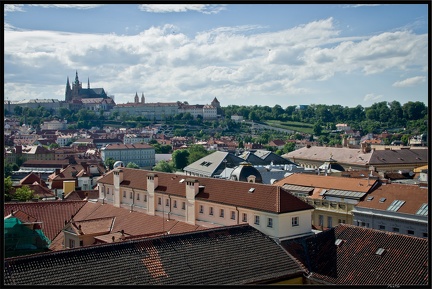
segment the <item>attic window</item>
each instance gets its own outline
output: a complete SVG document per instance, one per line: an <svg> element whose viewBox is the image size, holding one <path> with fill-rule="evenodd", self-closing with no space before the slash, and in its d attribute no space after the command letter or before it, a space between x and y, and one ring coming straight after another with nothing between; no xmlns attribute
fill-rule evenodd
<svg viewBox="0 0 432 289"><path fill-rule="evenodd" d="M256 188L250 188L248 192L251 193L253 193L255 189Z"/></svg>
<svg viewBox="0 0 432 289"><path fill-rule="evenodd" d="M376 255L383 256L386 250L385 249L380 247L380 249L379 247L375 253Z"/></svg>
<svg viewBox="0 0 432 289"><path fill-rule="evenodd" d="M335 244L335 245L339 247L339 246L343 244L344 240L340 239L336 239Z"/></svg>
<svg viewBox="0 0 432 289"><path fill-rule="evenodd" d="M382 198L378 201L381 203L385 202L386 200L386 198Z"/></svg>
<svg viewBox="0 0 432 289"><path fill-rule="evenodd" d="M367 201L369 201L373 200L374 197L373 196L369 196L367 199Z"/></svg>

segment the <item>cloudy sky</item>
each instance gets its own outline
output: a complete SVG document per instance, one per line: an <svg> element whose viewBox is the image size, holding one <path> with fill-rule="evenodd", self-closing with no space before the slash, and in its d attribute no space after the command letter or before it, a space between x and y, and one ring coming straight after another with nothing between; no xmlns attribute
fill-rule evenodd
<svg viewBox="0 0 432 289"><path fill-rule="evenodd" d="M67 76L73 82L77 70L84 88L89 78L91 88L102 88L119 103L133 102L135 93L144 94L147 102L163 102L186 101L190 104L209 104L216 96L222 106L235 105L286 106L304 104L337 104L350 107L361 105L366 108L376 102L396 100L403 104L409 101L421 101L428 105L428 5L423 4L354 5L338 4L230 4L226 5L156 4L120 4L4 5L4 98L10 100L35 99L64 99Z"/></svg>

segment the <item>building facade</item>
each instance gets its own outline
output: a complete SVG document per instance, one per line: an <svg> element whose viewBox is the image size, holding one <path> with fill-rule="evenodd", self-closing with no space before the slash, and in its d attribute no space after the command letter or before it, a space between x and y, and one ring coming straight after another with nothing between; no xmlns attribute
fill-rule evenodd
<svg viewBox="0 0 432 289"><path fill-rule="evenodd" d="M130 162L137 164L140 168L151 169L155 164L155 148L147 144L136 143L134 144L119 144L110 144L100 149L102 161L105 162L106 159L111 158L117 161L122 161L126 165Z"/></svg>

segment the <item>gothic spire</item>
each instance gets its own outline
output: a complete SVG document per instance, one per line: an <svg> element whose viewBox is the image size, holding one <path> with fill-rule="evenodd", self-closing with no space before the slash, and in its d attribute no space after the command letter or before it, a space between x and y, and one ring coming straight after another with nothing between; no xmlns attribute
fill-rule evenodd
<svg viewBox="0 0 432 289"><path fill-rule="evenodd" d="M86 88L90 89L90 82L88 77L88 87Z"/></svg>

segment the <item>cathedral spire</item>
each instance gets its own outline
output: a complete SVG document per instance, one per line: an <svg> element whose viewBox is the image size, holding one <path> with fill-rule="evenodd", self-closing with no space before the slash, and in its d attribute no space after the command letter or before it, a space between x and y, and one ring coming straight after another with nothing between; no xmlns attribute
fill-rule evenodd
<svg viewBox="0 0 432 289"><path fill-rule="evenodd" d="M88 77L88 87L86 88L90 89L90 82Z"/></svg>
<svg viewBox="0 0 432 289"><path fill-rule="evenodd" d="M144 93L142 93L141 99L141 103L145 103Z"/></svg>
<svg viewBox="0 0 432 289"><path fill-rule="evenodd" d="M137 103L139 102L139 100L137 92L136 91L135 99L134 97L134 102Z"/></svg>

